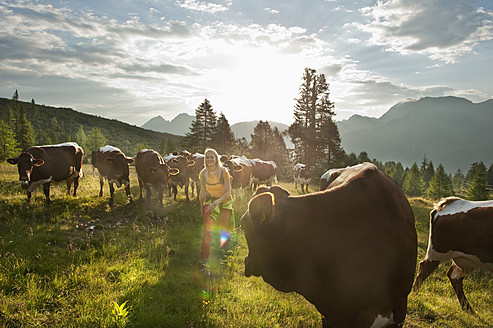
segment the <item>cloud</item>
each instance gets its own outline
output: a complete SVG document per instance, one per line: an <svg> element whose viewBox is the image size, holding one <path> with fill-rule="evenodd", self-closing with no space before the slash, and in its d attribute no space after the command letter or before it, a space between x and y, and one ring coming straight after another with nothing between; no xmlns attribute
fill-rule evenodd
<svg viewBox="0 0 493 328"><path fill-rule="evenodd" d="M179 0L175 3L180 7L191 10L204 12L211 13L223 12L228 10L228 7L218 4L207 2L202 2L195 0ZM230 2L229 5L231 5Z"/></svg>
<svg viewBox="0 0 493 328"><path fill-rule="evenodd" d="M352 24L359 29L372 34L368 42L371 45L383 46L387 50L404 54L419 53L447 63L455 62L459 56L473 51L476 45L480 42L493 39L493 13L475 8L473 0L432 0L426 1L404 0L390 0L385 2L379 1L375 6L363 8L361 12L369 18L369 22Z"/></svg>

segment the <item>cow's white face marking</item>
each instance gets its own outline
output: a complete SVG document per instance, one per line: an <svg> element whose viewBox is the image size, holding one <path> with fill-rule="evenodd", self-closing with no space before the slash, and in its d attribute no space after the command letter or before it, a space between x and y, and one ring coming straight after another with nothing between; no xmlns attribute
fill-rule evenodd
<svg viewBox="0 0 493 328"><path fill-rule="evenodd" d="M393 319L393 312L390 317L390 318L385 317L380 314L376 317L373 323L370 327L371 328L381 328L386 326L390 324L395 324L394 320Z"/></svg>
<svg viewBox="0 0 493 328"><path fill-rule="evenodd" d="M305 166L304 164L299 163L295 165L294 169L295 171L300 169L301 168Z"/></svg>
<svg viewBox="0 0 493 328"><path fill-rule="evenodd" d="M121 151L119 148L113 146L107 145L98 149L102 152Z"/></svg>
<svg viewBox="0 0 493 328"><path fill-rule="evenodd" d="M340 170L341 170L341 168L337 168L335 169L331 169L325 172L321 177L321 179L324 179L328 181L329 180L331 175L336 172Z"/></svg>
<svg viewBox="0 0 493 328"><path fill-rule="evenodd" d="M29 192L31 192L35 190L38 186L51 181L52 180L52 176L49 177L51 178L46 179L42 179L31 183L31 184L27 190Z"/></svg>
<svg viewBox="0 0 493 328"><path fill-rule="evenodd" d="M474 209L484 207L493 207L493 200L485 201L473 201L461 200L457 200L452 203L447 205L440 211L436 213L434 219L438 216L451 215L459 213L466 213Z"/></svg>

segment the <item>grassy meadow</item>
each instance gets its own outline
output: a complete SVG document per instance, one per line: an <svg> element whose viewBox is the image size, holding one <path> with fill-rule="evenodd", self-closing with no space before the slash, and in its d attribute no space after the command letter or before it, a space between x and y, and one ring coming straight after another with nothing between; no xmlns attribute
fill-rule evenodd
<svg viewBox="0 0 493 328"><path fill-rule="evenodd" d="M0 327L321 327L320 317L314 306L298 294L278 292L260 278L253 277L247 278L243 276L243 259L247 252L246 243L242 231L238 228L234 240L233 252L225 254L220 252L216 242L212 247L210 275L208 280L198 268L202 227L199 209L196 202L186 203L183 192L179 193L176 203L165 195L164 208L159 207L155 198L149 206L138 198L139 190L134 167L131 167L131 189L135 203L128 204L123 189L116 189L114 206L108 206L108 186L105 182L103 198L99 198L99 179L92 174L92 166L84 166L84 176L81 180L77 197L67 196L65 182L51 187L52 205L46 205L41 186L33 194L31 203L27 205L25 192L21 192L16 166L0 163ZM419 292L410 294L406 327L491 327L493 320L493 278L490 273L475 271L464 280L465 293L479 317L462 312L446 275L449 264L442 264L436 272L426 280ZM421 198L409 200L414 210L419 241L418 262L424 257L427 245L429 214L433 202ZM246 206L246 202L235 203L237 224ZM293 194L297 194L292 184L280 182ZM317 190L316 184L310 190Z"/></svg>

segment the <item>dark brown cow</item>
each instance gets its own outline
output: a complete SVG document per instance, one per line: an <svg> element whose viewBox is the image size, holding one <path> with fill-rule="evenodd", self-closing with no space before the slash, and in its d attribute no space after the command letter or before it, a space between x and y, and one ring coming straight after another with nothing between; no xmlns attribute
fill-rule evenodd
<svg viewBox="0 0 493 328"><path fill-rule="evenodd" d="M250 160L245 157L230 156L230 158L223 163L223 166L227 168L230 174L232 181L232 191L237 197L241 198L243 195L245 190L251 194L252 178L252 164Z"/></svg>
<svg viewBox="0 0 493 328"><path fill-rule="evenodd" d="M128 198L129 202L133 202L130 190L129 168L128 165L134 161L133 158L126 157L124 153L119 149L112 146L107 145L96 150L92 152L92 165L98 169L100 176L100 192L99 196L103 197L103 191L104 179L107 178L110 191L110 197L109 204L112 205L114 201L114 188L113 184L116 184L117 188L123 185L125 186L125 191Z"/></svg>
<svg viewBox="0 0 493 328"><path fill-rule="evenodd" d="M173 199L176 200L178 186L184 188L185 193L186 197L186 201L189 202L189 197L188 193L190 182L190 169L195 163L195 162L182 155L167 155L164 159L170 168L177 168L179 171L179 173L170 177L169 184L173 193Z"/></svg>
<svg viewBox="0 0 493 328"><path fill-rule="evenodd" d="M295 183L295 187L297 190L297 185L300 184L302 193L307 192L308 192L308 187L311 181L312 177L312 173L314 169L314 166L307 166L304 164L300 163L296 164L293 171L293 175ZM304 186L306 186L306 191L304 190Z"/></svg>
<svg viewBox="0 0 493 328"><path fill-rule="evenodd" d="M253 189L255 190L258 186L262 184L266 184L268 186L272 186L273 182L277 182L276 173L277 175L277 164L273 161L266 161L256 158L250 160L252 164L252 179Z"/></svg>
<svg viewBox="0 0 493 328"><path fill-rule="evenodd" d="M430 233L427 253L424 259L419 265L419 271L414 284L413 289L417 291L425 279L437 268L440 263L452 259L452 264L447 275L456 294L463 310L474 313L463 291L463 280L467 273L476 268L481 268L493 272L493 201L469 201L454 197L444 199L438 203L430 214Z"/></svg>
<svg viewBox="0 0 493 328"><path fill-rule="evenodd" d="M158 152L148 149L143 149L136 154L135 163L140 189L140 198L143 199L142 191L145 187L146 191L147 204L151 200L152 189L158 192L158 199L161 206L163 205L162 201L164 188L168 186L168 182L170 175L175 175L179 173L178 169L169 167Z"/></svg>
<svg viewBox="0 0 493 328"><path fill-rule="evenodd" d="M322 316L323 327L402 327L407 311L407 298L412 286L415 270L417 251L417 238L412 210L402 191L382 172L371 163L342 169L326 191L299 196L290 196L287 191L277 186L259 188L249 203L248 209L241 219L249 250L245 263L245 275L262 276L264 280L280 291L289 292L296 291L317 307Z"/></svg>
<svg viewBox="0 0 493 328"><path fill-rule="evenodd" d="M42 185L47 202L50 203L50 185L51 181L57 182L62 181L66 181L67 187L67 194L70 194L71 184L74 183L73 196L76 196L77 189L79 184L79 179L82 175L82 171L83 149L76 143L71 142L61 144L30 147L20 154L18 158L11 158L6 161L9 163L18 166L19 178L21 182L21 187L27 191L28 203L31 198L31 193L35 190L37 186Z"/></svg>

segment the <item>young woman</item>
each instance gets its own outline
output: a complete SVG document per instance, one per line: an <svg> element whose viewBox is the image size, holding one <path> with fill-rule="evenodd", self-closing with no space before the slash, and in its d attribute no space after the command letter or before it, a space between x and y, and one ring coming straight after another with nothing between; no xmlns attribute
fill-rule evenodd
<svg viewBox="0 0 493 328"><path fill-rule="evenodd" d="M222 166L218 154L214 149L208 148L205 152L205 168L200 172L199 177L201 186L200 190L199 199L201 212L204 221L203 226L201 257L201 263L206 263L209 258L212 241L214 222L221 229L220 241L220 248L227 248L229 244L228 242L231 235L230 230L230 221L232 213L231 184L230 174L227 169Z"/></svg>

